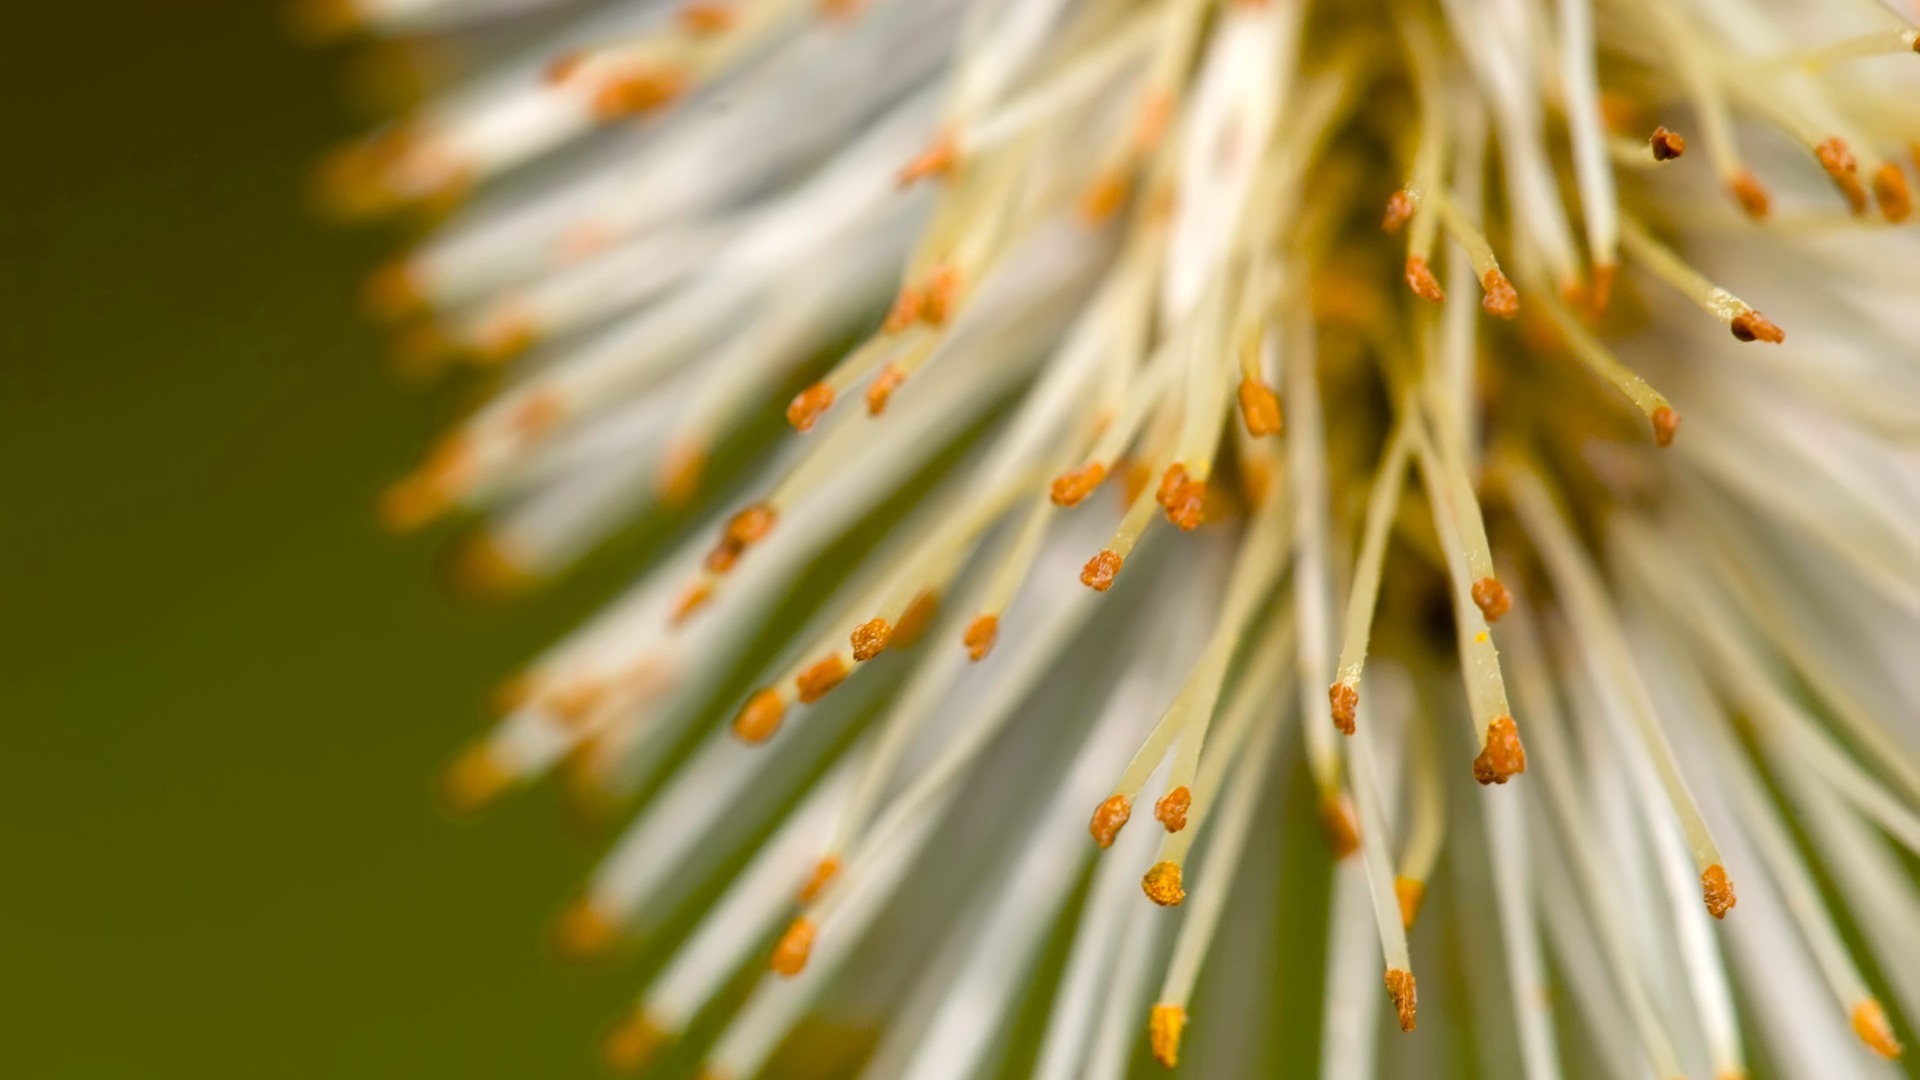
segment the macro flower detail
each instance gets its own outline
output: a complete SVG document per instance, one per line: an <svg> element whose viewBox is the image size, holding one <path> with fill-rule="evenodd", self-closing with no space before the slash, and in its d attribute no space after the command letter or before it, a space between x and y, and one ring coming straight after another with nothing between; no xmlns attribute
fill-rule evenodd
<svg viewBox="0 0 1920 1080"><path fill-rule="evenodd" d="M409 37L461 76L326 165L322 192L340 214L425 213L435 227L368 286L411 373L466 372L489 393L380 504L395 529L469 519L457 566L473 586L508 591L558 576L635 520L675 539L628 589L508 683L499 721L448 769L448 803L469 811L556 771L574 794L634 815L556 929L563 950L590 955L677 926L604 1050L618 1070L698 1068L722 1080L781 1075L1117 1077L1146 1059L1208 1077L1303 1074L1677 1077L1886 1076L1920 1004L1920 670L1920 371L1912 338L1920 274L1907 169L1920 167L1920 38L1898 4L1701 0L311 0L304 26Z"/></svg>

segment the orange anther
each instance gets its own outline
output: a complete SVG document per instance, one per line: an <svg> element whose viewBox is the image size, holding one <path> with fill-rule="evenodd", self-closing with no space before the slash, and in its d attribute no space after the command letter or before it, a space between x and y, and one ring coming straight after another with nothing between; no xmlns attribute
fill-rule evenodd
<svg viewBox="0 0 1920 1080"><path fill-rule="evenodd" d="M1102 802L1093 815L1089 826L1091 834L1100 848L1104 849L1111 846L1118 833L1130 818L1131 802L1124 795L1115 794Z"/></svg>
<svg viewBox="0 0 1920 1080"><path fill-rule="evenodd" d="M1185 785L1180 785L1167 792L1155 805L1155 816L1169 833L1181 832L1187 824L1187 817L1192 801L1191 790Z"/></svg>
<svg viewBox="0 0 1920 1080"><path fill-rule="evenodd" d="M1262 381L1252 377L1245 377L1238 386L1237 397L1243 421L1249 434L1255 437L1262 437L1277 434L1281 429L1282 423L1279 399L1273 390Z"/></svg>
<svg viewBox="0 0 1920 1080"><path fill-rule="evenodd" d="M884 618L875 618L857 627L850 633L849 640L855 661L867 661L880 654L887 646L892 634L892 628Z"/></svg>
<svg viewBox="0 0 1920 1080"><path fill-rule="evenodd" d="M1514 776L1526 770L1526 755L1512 717L1502 715L1487 724L1485 748L1475 758L1473 769L1476 780L1482 784L1505 784Z"/></svg>
<svg viewBox="0 0 1920 1080"><path fill-rule="evenodd" d="M813 703L844 681L848 673L847 665L838 654L828 657L803 670L796 678L799 702Z"/></svg>
<svg viewBox="0 0 1920 1080"><path fill-rule="evenodd" d="M735 735L743 741L750 743L759 743L771 738L780 726L784 715L785 704L777 691L767 687L758 691L750 697L735 718L732 728Z"/></svg>
<svg viewBox="0 0 1920 1080"><path fill-rule="evenodd" d="M1103 482L1107 474L1107 468L1097 461L1063 474L1052 481L1050 495L1053 502L1061 506L1074 506L1084 499Z"/></svg>
<svg viewBox="0 0 1920 1080"><path fill-rule="evenodd" d="M984 659L992 650L997 640L998 626L998 617L989 613L976 617L967 627L963 639L963 643L971 660L976 662Z"/></svg>
<svg viewBox="0 0 1920 1080"><path fill-rule="evenodd" d="M817 382L804 389L792 399L786 410L786 418L792 427L802 433L810 431L819 419L835 402L835 391L823 382Z"/></svg>
<svg viewBox="0 0 1920 1080"><path fill-rule="evenodd" d="M1405 264L1405 280L1414 293L1424 299L1434 303L1444 302L1445 294L1425 259L1418 256L1409 256Z"/></svg>
<svg viewBox="0 0 1920 1080"><path fill-rule="evenodd" d="M1081 576L1081 582L1096 591L1104 592L1108 590L1122 567L1123 560L1120 555L1110 550L1103 550L1097 554L1084 566Z"/></svg>

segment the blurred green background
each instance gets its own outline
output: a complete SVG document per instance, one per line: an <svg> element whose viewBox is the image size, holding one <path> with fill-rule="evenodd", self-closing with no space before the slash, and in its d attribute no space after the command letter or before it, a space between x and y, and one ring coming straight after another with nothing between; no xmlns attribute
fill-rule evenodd
<svg viewBox="0 0 1920 1080"><path fill-rule="evenodd" d="M169 3L33 4L9 10L6 166L0 173L0 459L6 494L0 538L0 1075L11 1077L595 1077L595 1038L633 988L630 978L569 970L549 957L541 928L589 865L594 848L557 827L550 800L521 798L476 826L451 825L435 808L430 780L443 759L483 723L488 688L570 619L596 587L487 615L445 598L433 543L397 542L376 528L371 505L382 483L415 460L445 403L398 388L355 304L359 280L395 238L328 228L305 204L316 156L365 122L349 108L344 53L303 51L286 40L279 5L248 0L183 0Z"/></svg>

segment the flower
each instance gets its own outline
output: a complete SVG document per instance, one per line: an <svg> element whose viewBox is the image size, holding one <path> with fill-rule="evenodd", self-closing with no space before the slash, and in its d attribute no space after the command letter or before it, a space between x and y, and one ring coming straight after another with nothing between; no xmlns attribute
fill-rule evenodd
<svg viewBox="0 0 1920 1080"><path fill-rule="evenodd" d="M1388 1026L1416 1029L1419 979L1485 1068L1547 1078L1590 1045L1615 1075L1744 1077L1755 1044L1788 1075L1870 1076L1899 1051L1894 1016L1920 1016L1920 891L1897 849L1919 854L1920 378L1912 343L1917 251L1902 162L1920 127L1899 59L1920 37L1873 4L1814 14L1756 0L1234 0L750 0L562 5L553 0L329 0L309 21L435 38L474 73L327 167L331 204L352 214L473 199L371 286L411 365L499 368L499 387L383 503L399 528L458 512L485 518L461 565L493 587L552 577L653 503L700 519L634 586L513 681L502 721L451 768L449 799L470 808L551 771L638 812L559 928L568 950L592 954L688 908L697 916L607 1044L610 1060L635 1069L715 1016L719 1032L695 1047L714 1077L759 1076L806 1016L828 1013L884 1032L829 1072L961 1077L1001 1062L1037 1077L1117 1076L1139 1044L1204 1076L1264 1075L1248 1057L1295 982L1325 983L1322 1032L1288 1051L1331 1077L1372 1072ZM1330 887L1325 972L1274 969L1276 911ZM1300 820L1317 822L1333 858L1302 858ZM725 989L748 970L760 975L738 1008ZM792 434L762 437L781 401Z"/></svg>

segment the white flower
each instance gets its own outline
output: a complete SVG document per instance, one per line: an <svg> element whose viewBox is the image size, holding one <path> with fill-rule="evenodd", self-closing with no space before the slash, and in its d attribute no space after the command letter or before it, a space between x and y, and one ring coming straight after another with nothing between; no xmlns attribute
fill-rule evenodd
<svg viewBox="0 0 1920 1080"><path fill-rule="evenodd" d="M726 507L515 682L507 715L450 773L449 795L470 807L565 763L574 783L641 808L561 926L570 949L595 952L698 901L699 917L608 1045L627 1068L687 1033L743 969L764 975L701 1055L715 1077L758 1076L803 1018L821 1011L882 1030L861 1076L962 1078L1005 1066L1043 1078L1119 1076L1140 1044L1204 1077L1273 1075L1256 1054L1291 985L1325 980L1321 1037L1291 1049L1284 1075L1432 1075L1378 1032L1415 1029L1415 979L1486 1075L1743 1076L1754 1043L1789 1076L1891 1076L1895 1016L1920 1017L1920 891L1897 849L1920 854L1920 346L1920 262L1900 155L1920 142L1911 29L1878 3L1739 0L698 0L325 0L312 22L430 38L473 73L328 168L333 204L352 213L475 198L374 284L414 363L512 365L497 392L388 496L387 513L408 528L453 511L486 518L466 566L494 585L555 575L650 505ZM1325 887L1326 863L1287 854L1306 806L1334 851L1325 974L1275 966L1278 905ZM759 422L786 389L792 434L764 454ZM1011 1041L1019 1010L1044 1010L1037 1047ZM1059 972L1038 963L1054 933L1072 937Z"/></svg>

